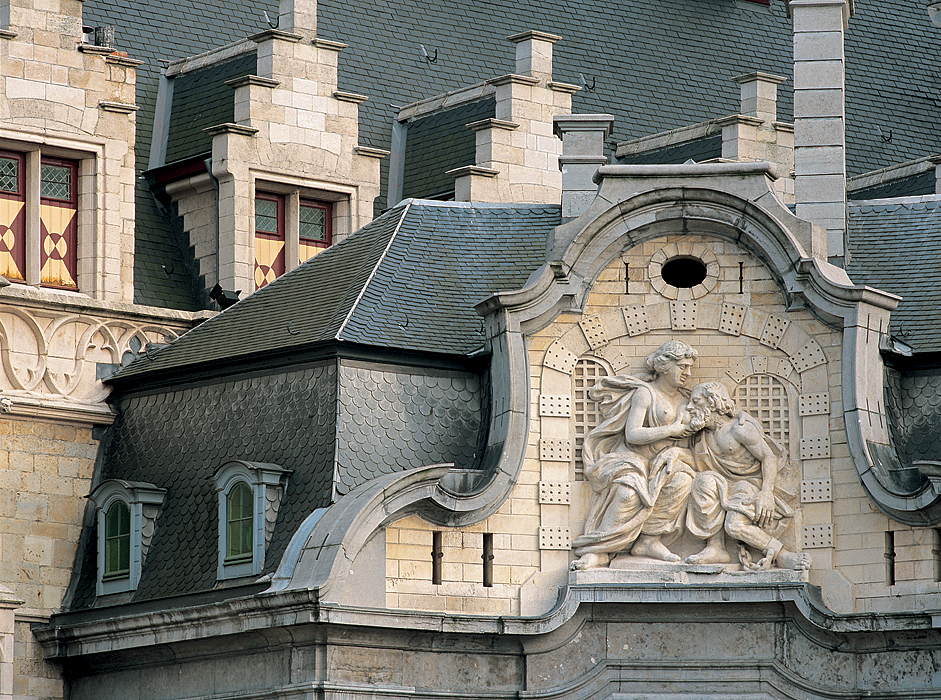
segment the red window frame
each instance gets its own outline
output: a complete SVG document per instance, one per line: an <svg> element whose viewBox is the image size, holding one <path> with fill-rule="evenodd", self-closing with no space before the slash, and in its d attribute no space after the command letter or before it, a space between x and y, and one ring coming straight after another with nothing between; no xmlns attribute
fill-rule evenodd
<svg viewBox="0 0 941 700"><path fill-rule="evenodd" d="M77 228L78 216L78 165L76 161L47 157L41 157L40 165L49 165L68 168L70 172L69 193L68 198L44 196L40 185L40 206L70 210L72 214L69 223L60 231L48 231L46 219L41 214L40 252L41 286L45 287L74 290L78 288L77 252L78 244ZM71 281L59 279L46 279L49 258L62 261Z"/></svg>
<svg viewBox="0 0 941 700"><path fill-rule="evenodd" d="M0 221L0 251L9 254L11 261L4 265L0 266L0 273L13 282L25 283L26 265L26 231L25 224L26 204L25 175L25 155L21 153L0 150L0 157L17 161L17 180L18 188L16 192L0 190L0 200L18 202L23 205L15 216L2 216L9 221ZM18 269L10 270L11 262Z"/></svg>
<svg viewBox="0 0 941 700"><path fill-rule="evenodd" d="M301 198L299 202L299 208L319 209L324 212L325 218L325 235L323 240L310 238L300 235L300 221L298 222L299 230L298 235L299 247L299 263L303 263L313 255L305 257L300 251L306 247L310 247L323 249L329 247L332 243L332 203L309 199Z"/></svg>
<svg viewBox="0 0 941 700"><path fill-rule="evenodd" d="M275 202L277 207L277 232L263 231L255 228L255 246L254 275L256 290L266 286L270 280L267 279L269 271L274 273L274 278L280 277L285 271L285 251L286 247L285 226L285 201L283 196L262 192L256 192L255 201L261 200ZM282 250L271 260L259 262L259 241L280 241ZM263 276L259 284L259 274ZM255 221L257 225L257 214Z"/></svg>

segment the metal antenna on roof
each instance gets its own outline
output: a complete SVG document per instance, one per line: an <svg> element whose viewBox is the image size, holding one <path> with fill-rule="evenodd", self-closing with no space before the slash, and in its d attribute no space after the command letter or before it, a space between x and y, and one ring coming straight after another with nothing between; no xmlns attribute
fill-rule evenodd
<svg viewBox="0 0 941 700"><path fill-rule="evenodd" d="M421 56L424 61L430 64L433 63L437 63L438 59L438 49L435 49L434 56L435 57L431 57L424 46L420 44Z"/></svg>
<svg viewBox="0 0 941 700"><path fill-rule="evenodd" d="M280 22L280 14L276 21L272 23L267 12L268 11L263 11L266 23L268 24L271 29L278 29Z"/></svg>
<svg viewBox="0 0 941 700"><path fill-rule="evenodd" d="M594 91L596 87L596 78L594 75L590 86L589 86L588 82L582 73L579 73L579 76L582 87L586 90L590 92Z"/></svg>

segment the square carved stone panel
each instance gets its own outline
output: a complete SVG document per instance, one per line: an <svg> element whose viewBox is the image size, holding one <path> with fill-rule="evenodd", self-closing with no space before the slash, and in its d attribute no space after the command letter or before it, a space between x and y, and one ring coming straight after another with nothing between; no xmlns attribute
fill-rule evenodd
<svg viewBox="0 0 941 700"><path fill-rule="evenodd" d="M571 548L571 532L570 528L562 527L539 527L539 548L543 550L566 550Z"/></svg>
<svg viewBox="0 0 941 700"><path fill-rule="evenodd" d="M804 480L801 484L801 503L828 502L832 501L832 481L829 479L821 479L817 480Z"/></svg>
<svg viewBox="0 0 941 700"><path fill-rule="evenodd" d="M571 503L571 484L568 482L557 482L541 481L539 484L539 504L557 504L566 505Z"/></svg>
<svg viewBox="0 0 941 700"><path fill-rule="evenodd" d="M540 416L551 417L567 417L571 416L571 395L546 395L544 394L540 396Z"/></svg>
<svg viewBox="0 0 941 700"><path fill-rule="evenodd" d="M572 458L572 442L570 439L558 438L544 438L540 440L540 459L544 461L554 461L569 462Z"/></svg>
<svg viewBox="0 0 941 700"><path fill-rule="evenodd" d="M803 540L803 548L807 549L818 548L827 548L833 546L832 524L805 525L802 530Z"/></svg>

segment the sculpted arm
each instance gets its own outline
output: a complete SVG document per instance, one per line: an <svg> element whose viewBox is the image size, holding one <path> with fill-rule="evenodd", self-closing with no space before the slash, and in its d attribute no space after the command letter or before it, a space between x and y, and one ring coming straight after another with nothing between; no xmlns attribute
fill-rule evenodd
<svg viewBox="0 0 941 700"><path fill-rule="evenodd" d="M734 438L740 442L761 465L762 483L759 493L755 498L756 510L756 520L759 526L766 527L771 525L774 517L774 490L778 469L778 459L771 449L759 428L750 422L740 421L734 427L732 433Z"/></svg>

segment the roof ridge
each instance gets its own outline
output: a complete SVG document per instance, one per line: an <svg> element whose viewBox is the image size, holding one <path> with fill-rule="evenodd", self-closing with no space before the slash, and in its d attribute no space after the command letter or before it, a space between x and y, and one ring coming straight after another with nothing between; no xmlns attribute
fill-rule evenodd
<svg viewBox="0 0 941 700"><path fill-rule="evenodd" d="M359 291L356 299L351 306L345 318L341 324L334 337L336 340L340 340L343 332L350 321L375 275L388 253L399 232L404 221L407 216L414 201L413 199L407 199L403 210L395 229L390 236L385 248L379 259L373 267L368 278Z"/></svg>

